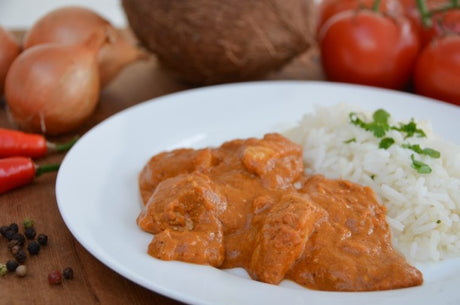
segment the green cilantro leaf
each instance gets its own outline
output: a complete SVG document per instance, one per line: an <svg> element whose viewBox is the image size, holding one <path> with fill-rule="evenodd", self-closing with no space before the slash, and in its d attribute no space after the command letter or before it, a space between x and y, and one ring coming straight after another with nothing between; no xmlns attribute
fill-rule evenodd
<svg viewBox="0 0 460 305"><path fill-rule="evenodd" d="M414 154L412 154L411 157L412 162L412 166L418 173L423 174L428 174L432 172L432 169L426 164L421 161L415 159Z"/></svg>
<svg viewBox="0 0 460 305"><path fill-rule="evenodd" d="M356 138L351 138L343 142L346 144L353 143L351 142L356 142Z"/></svg>
<svg viewBox="0 0 460 305"><path fill-rule="evenodd" d="M393 138L387 137L381 140L379 144L379 148L386 149L387 149L392 146L395 142L395 140Z"/></svg>
<svg viewBox="0 0 460 305"><path fill-rule="evenodd" d="M382 109L378 109L378 110L374 112L373 116L374 122L380 124L384 125L388 125L388 120L390 116L390 114L389 113Z"/></svg>
<svg viewBox="0 0 460 305"><path fill-rule="evenodd" d="M417 128L417 126L413 119L411 119L411 121L409 123L405 124L400 124L400 126L398 127L392 127L392 129L405 133L406 133L406 138L412 137L412 136L416 135L420 137L426 137L426 136L425 132L421 129Z"/></svg>
<svg viewBox="0 0 460 305"><path fill-rule="evenodd" d="M409 145L411 144L402 144L402 147L410 149L422 155L426 155L431 157L434 158L440 158L440 152L434 149L430 148L426 148L422 149L419 144Z"/></svg>

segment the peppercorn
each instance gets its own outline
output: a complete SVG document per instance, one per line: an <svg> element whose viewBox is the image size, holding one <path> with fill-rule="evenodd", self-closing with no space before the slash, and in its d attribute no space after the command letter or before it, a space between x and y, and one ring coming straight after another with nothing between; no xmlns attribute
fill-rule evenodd
<svg viewBox="0 0 460 305"><path fill-rule="evenodd" d="M1 226L0 229L0 234L5 237L6 230L7 231L9 230L9 226L3 225L5 226Z"/></svg>
<svg viewBox="0 0 460 305"><path fill-rule="evenodd" d="M9 225L9 229L13 231L15 232L13 233L18 233L19 229L18 225L16 223L12 223Z"/></svg>
<svg viewBox="0 0 460 305"><path fill-rule="evenodd" d="M44 234L39 234L37 238L38 243L43 246L46 246L48 242L48 236Z"/></svg>
<svg viewBox="0 0 460 305"><path fill-rule="evenodd" d="M71 279L73 279L74 275L73 270L71 267L67 267L63 269L63 273L62 273L64 278L68 280Z"/></svg>
<svg viewBox="0 0 460 305"><path fill-rule="evenodd" d="M26 260L27 256L26 252L22 249L20 249L14 256L17 262L21 264L23 264Z"/></svg>
<svg viewBox="0 0 460 305"><path fill-rule="evenodd" d="M34 224L33 220L29 218L25 218L23 221L23 225L24 229L26 229L30 228L34 226Z"/></svg>
<svg viewBox="0 0 460 305"><path fill-rule="evenodd" d="M26 275L27 271L27 267L24 265L19 265L16 269L16 275L20 277L24 277Z"/></svg>
<svg viewBox="0 0 460 305"><path fill-rule="evenodd" d="M13 231L15 230L8 229L5 233L4 236L6 238L10 241L14 238L12 237L17 233Z"/></svg>
<svg viewBox="0 0 460 305"><path fill-rule="evenodd" d="M14 260L8 260L6 264L6 267L9 272L14 272L17 268L20 265Z"/></svg>
<svg viewBox="0 0 460 305"><path fill-rule="evenodd" d="M25 236L29 239L34 239L36 235L36 232L34 228L32 227L30 227L25 230Z"/></svg>
<svg viewBox="0 0 460 305"><path fill-rule="evenodd" d="M0 264L0 276L2 276L6 275L8 271L6 265L2 264Z"/></svg>
<svg viewBox="0 0 460 305"><path fill-rule="evenodd" d="M37 255L39 253L40 249L40 244L36 241L30 241L27 247L28 252L32 255Z"/></svg>
<svg viewBox="0 0 460 305"><path fill-rule="evenodd" d="M62 280L61 272L57 270L55 271L53 271L48 274L48 280L49 284L54 285L56 285L61 284Z"/></svg>
<svg viewBox="0 0 460 305"><path fill-rule="evenodd" d="M10 251L14 257L22 248L22 247L18 245L14 245L16 246L11 247Z"/></svg>
<svg viewBox="0 0 460 305"><path fill-rule="evenodd" d="M19 233L15 233L12 237L12 240L14 240L18 241L19 245L22 246L23 246L25 242L25 238L23 234Z"/></svg>
<svg viewBox="0 0 460 305"><path fill-rule="evenodd" d="M10 250L15 246L17 246L22 247L22 246L19 240L17 239L13 239L9 241L8 244L8 249L10 249Z"/></svg>

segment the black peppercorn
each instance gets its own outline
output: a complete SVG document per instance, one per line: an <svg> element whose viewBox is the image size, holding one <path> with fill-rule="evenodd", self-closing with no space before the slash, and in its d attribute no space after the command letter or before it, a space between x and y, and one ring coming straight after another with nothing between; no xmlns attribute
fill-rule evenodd
<svg viewBox="0 0 460 305"><path fill-rule="evenodd" d="M32 255L37 255L39 253L40 249L40 244L36 241L32 241L28 244L27 248L28 252Z"/></svg>
<svg viewBox="0 0 460 305"><path fill-rule="evenodd" d="M25 229L25 236L29 239L34 239L36 235L36 231L35 231L34 227L29 227Z"/></svg>
<svg viewBox="0 0 460 305"><path fill-rule="evenodd" d="M66 279L73 279L74 275L73 270L71 267L67 267L63 269L63 277Z"/></svg>
<svg viewBox="0 0 460 305"><path fill-rule="evenodd" d="M20 249L14 256L17 262L21 264L23 264L26 260L27 256L26 252L22 249Z"/></svg>
<svg viewBox="0 0 460 305"><path fill-rule="evenodd" d="M17 233L13 231L14 230L9 229L5 232L4 237L7 238L10 242L13 238L13 236Z"/></svg>
<svg viewBox="0 0 460 305"><path fill-rule="evenodd" d="M4 225L5 226L1 226L0 229L0 234L5 237L6 230L7 232L9 229L9 227Z"/></svg>
<svg viewBox="0 0 460 305"><path fill-rule="evenodd" d="M48 236L44 234L39 234L37 238L38 243L43 246L46 246L48 242Z"/></svg>
<svg viewBox="0 0 460 305"><path fill-rule="evenodd" d="M14 272L19 265L15 260L8 260L6 264L7 270L10 272Z"/></svg>
<svg viewBox="0 0 460 305"><path fill-rule="evenodd" d="M19 233L15 233L12 237L12 241L15 240L17 241L20 246L23 246L25 242L25 238L23 234Z"/></svg>
<svg viewBox="0 0 460 305"><path fill-rule="evenodd" d="M12 223L9 225L9 229L13 231L15 232L13 233L18 233L19 229L18 225L16 223Z"/></svg>

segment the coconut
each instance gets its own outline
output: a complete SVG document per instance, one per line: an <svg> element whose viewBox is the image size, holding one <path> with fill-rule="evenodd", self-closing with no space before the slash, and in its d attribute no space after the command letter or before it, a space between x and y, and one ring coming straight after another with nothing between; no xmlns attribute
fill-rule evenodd
<svg viewBox="0 0 460 305"><path fill-rule="evenodd" d="M161 63L183 80L196 84L210 84L248 80L260 77L283 66L293 58L303 52L312 44L314 37L314 0L308 0L178 0L122 0L122 4L130 26L141 43L148 49L157 55Z"/></svg>

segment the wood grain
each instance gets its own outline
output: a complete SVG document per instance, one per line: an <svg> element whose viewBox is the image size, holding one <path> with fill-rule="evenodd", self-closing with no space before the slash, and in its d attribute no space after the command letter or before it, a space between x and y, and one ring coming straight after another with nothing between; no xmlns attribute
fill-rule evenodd
<svg viewBox="0 0 460 305"><path fill-rule="evenodd" d="M37 304L57 305L90 304L140 304L162 304L169 305L181 303L146 289L122 277L101 263L82 247L70 233L61 217L56 203L55 190L56 174L47 174L36 179L31 185L0 195L0 225L7 225L13 222L21 224L23 219L27 217L34 219L37 232L49 235L49 244L41 249L39 255L28 257L26 263L28 270L27 276L22 279L11 273L0 278L0 304L10 305ZM128 67L107 87L102 91L99 104L95 114L82 128L73 134L51 139L57 141L64 141L76 135L82 135L89 129L106 118L126 108L155 97L191 88L191 86L176 81L164 71L153 56L149 60L136 62ZM280 71L271 74L264 80L323 80L323 75L318 60L317 50L314 48L296 59ZM48 273L54 270L61 270L68 266L73 267L75 279L64 281L61 285L51 286L47 280ZM8 117L5 101L0 101L0 127L15 128ZM4 263L12 257L7 248L7 240L0 236L0 262ZM43 164L62 161L63 155L51 155L36 162ZM114 243L118 242L116 236L112 236ZM92 169L88 169L89 175Z"/></svg>

